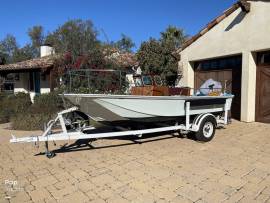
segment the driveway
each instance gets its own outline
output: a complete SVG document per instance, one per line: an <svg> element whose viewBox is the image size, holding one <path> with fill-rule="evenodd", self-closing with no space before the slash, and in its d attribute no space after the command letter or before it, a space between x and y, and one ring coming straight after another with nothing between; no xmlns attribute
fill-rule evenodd
<svg viewBox="0 0 270 203"><path fill-rule="evenodd" d="M270 202L270 124L244 123L235 121L224 129L217 130L215 138L210 143L199 143L191 139L175 137L171 135L156 136L138 140L124 139L103 139L88 143L58 142L55 147L51 142L50 147L58 151L57 156L51 159L46 158L41 152L45 151L43 144L38 148L31 144L12 144L8 142L12 133L18 136L33 134L41 132L28 132L7 130L7 125L0 125L0 202L107 202L195 202ZM59 150L65 143L67 147Z"/></svg>

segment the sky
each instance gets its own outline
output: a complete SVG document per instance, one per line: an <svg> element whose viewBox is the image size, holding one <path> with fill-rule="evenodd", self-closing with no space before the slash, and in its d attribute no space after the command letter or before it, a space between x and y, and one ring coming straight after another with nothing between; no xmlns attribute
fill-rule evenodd
<svg viewBox="0 0 270 203"><path fill-rule="evenodd" d="M138 49L142 41L147 41L150 37L159 38L160 32L165 30L168 25L176 26L185 30L186 34L191 36L195 34L208 23L237 1L235 0L47 0L43 1L35 0L1 0L1 6L0 17L1 21L0 32L0 41L9 33L15 36L20 46L22 46L28 42L27 29L35 25L42 25L46 33L55 29L66 21L72 19L81 19L85 20L89 19L93 22L95 27L98 31L100 40L106 40L104 33L107 35L110 41L115 41L119 39L122 33L132 38Z"/></svg>

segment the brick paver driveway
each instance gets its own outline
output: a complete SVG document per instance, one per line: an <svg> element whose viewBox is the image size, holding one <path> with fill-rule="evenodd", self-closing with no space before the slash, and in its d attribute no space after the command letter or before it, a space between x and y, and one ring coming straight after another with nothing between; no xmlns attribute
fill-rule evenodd
<svg viewBox="0 0 270 203"><path fill-rule="evenodd" d="M3 129L3 124L0 131L0 202L114 202L118 203L125 202L227 202L270 202L270 125L254 123L247 124L235 121L225 129L217 130L216 137L210 143L199 143L191 139L174 137L170 135L160 136L143 139L138 142L126 139L109 139L96 141L87 146L83 145L71 147L67 150L61 151L51 160L42 155L33 156L44 150L43 146L37 149L31 144L9 144L8 141L11 131ZM14 135L25 135L30 133L14 131ZM56 149L64 143L57 143Z"/></svg>

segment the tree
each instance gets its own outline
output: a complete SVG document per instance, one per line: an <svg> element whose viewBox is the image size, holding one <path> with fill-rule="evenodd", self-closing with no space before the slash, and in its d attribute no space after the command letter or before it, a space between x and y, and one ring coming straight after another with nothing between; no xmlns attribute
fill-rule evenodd
<svg viewBox="0 0 270 203"><path fill-rule="evenodd" d="M160 74L165 81L166 81L168 85L174 85L175 81L177 78L179 56L176 52L182 45L186 37L182 29L177 28L170 25L165 31L161 33L160 39L155 39L151 38L147 41L142 43L137 53L137 57L141 68L145 73Z"/></svg>
<svg viewBox="0 0 270 203"><path fill-rule="evenodd" d="M164 32L161 32L161 42L166 43L172 43L175 47L175 49L177 49L181 47L184 42L187 38L187 35L185 34L183 29L179 28L178 28L174 26L169 25Z"/></svg>
<svg viewBox="0 0 270 203"><path fill-rule="evenodd" d="M167 84L170 85L174 85L174 83L177 77L178 62L178 58L172 54L175 49L174 46L173 47L171 43L163 43L155 39L151 38L150 39L150 40L142 43L140 48L138 52L137 51L137 56L140 66L142 69L144 73L151 74L156 74L161 75L164 80L166 80Z"/></svg>
<svg viewBox="0 0 270 203"><path fill-rule="evenodd" d="M0 65L4 65L6 62L5 56L1 53L0 54Z"/></svg>
<svg viewBox="0 0 270 203"><path fill-rule="evenodd" d="M44 44L44 40L45 38L44 34L43 27L39 25L35 26L32 26L34 27L28 29L28 34L31 40L31 51L33 51L32 55L34 56L32 57L38 57L40 54L40 46ZM29 48L30 48L28 44L27 46L26 44L25 49L30 50Z"/></svg>
<svg viewBox="0 0 270 203"><path fill-rule="evenodd" d="M133 42L131 38L124 34L121 34L121 39L116 42L115 43L116 49L117 47L120 51L125 52L132 52L132 48L136 47L135 46L135 43Z"/></svg>
<svg viewBox="0 0 270 203"><path fill-rule="evenodd" d="M13 35L8 34L1 42L0 40L0 53L2 53L2 57L4 57L6 62L9 63L13 62L13 54L17 49L18 51L18 45L16 39Z"/></svg>
<svg viewBox="0 0 270 203"><path fill-rule="evenodd" d="M13 54L12 57L12 62L14 63L27 60L34 58L37 55L35 55L37 50L30 44L26 44L24 47L16 49Z"/></svg>
<svg viewBox="0 0 270 203"><path fill-rule="evenodd" d="M162 57L162 48L160 42L153 38L150 38L149 41L143 42L140 47L137 53L137 57L140 65L142 69L145 73L160 74L163 72L162 65L163 67L163 61L159 59Z"/></svg>
<svg viewBox="0 0 270 203"><path fill-rule="evenodd" d="M97 35L97 31L94 29L93 24L90 20L83 21L83 20L78 19L76 20L70 20L65 23L61 26L60 26L53 32L48 34L46 38L45 43L51 44L56 50L57 53L63 53L70 52L73 58L75 58L82 55L87 53L90 49L91 50L95 49L98 44Z"/></svg>
<svg viewBox="0 0 270 203"><path fill-rule="evenodd" d="M26 44L24 47L20 48L14 36L8 34L1 42L0 40L0 57L2 62L0 63L13 63L22 61L34 58L35 54L34 56L35 51L32 45L30 44Z"/></svg>

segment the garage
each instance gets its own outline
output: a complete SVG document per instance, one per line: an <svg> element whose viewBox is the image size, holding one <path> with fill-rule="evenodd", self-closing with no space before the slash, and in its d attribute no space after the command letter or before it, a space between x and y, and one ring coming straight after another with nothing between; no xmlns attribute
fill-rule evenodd
<svg viewBox="0 0 270 203"><path fill-rule="evenodd" d="M180 86L195 88L199 88L204 81L210 78L222 82L224 87L224 82L227 81L227 87L228 91L235 95L232 106L231 116L244 122L259 122L270 123L270 39L269 35L270 31L270 1L262 0L246 0L244 1L239 1L231 6L217 17L211 21L196 34L187 41L183 45L179 51L180 57L179 68L182 78L179 83Z"/></svg>
<svg viewBox="0 0 270 203"><path fill-rule="evenodd" d="M256 88L256 121L259 122L270 123L270 51L266 52L258 53L257 71Z"/></svg>
<svg viewBox="0 0 270 203"><path fill-rule="evenodd" d="M214 80L222 83L223 88L226 87L226 92L231 93L235 95L232 106L231 114L232 118L240 120L241 104L241 76L242 58L241 54L236 56L226 57L208 60L199 61L194 63L194 70L195 78L194 83L195 90L200 88L203 83L210 78Z"/></svg>

